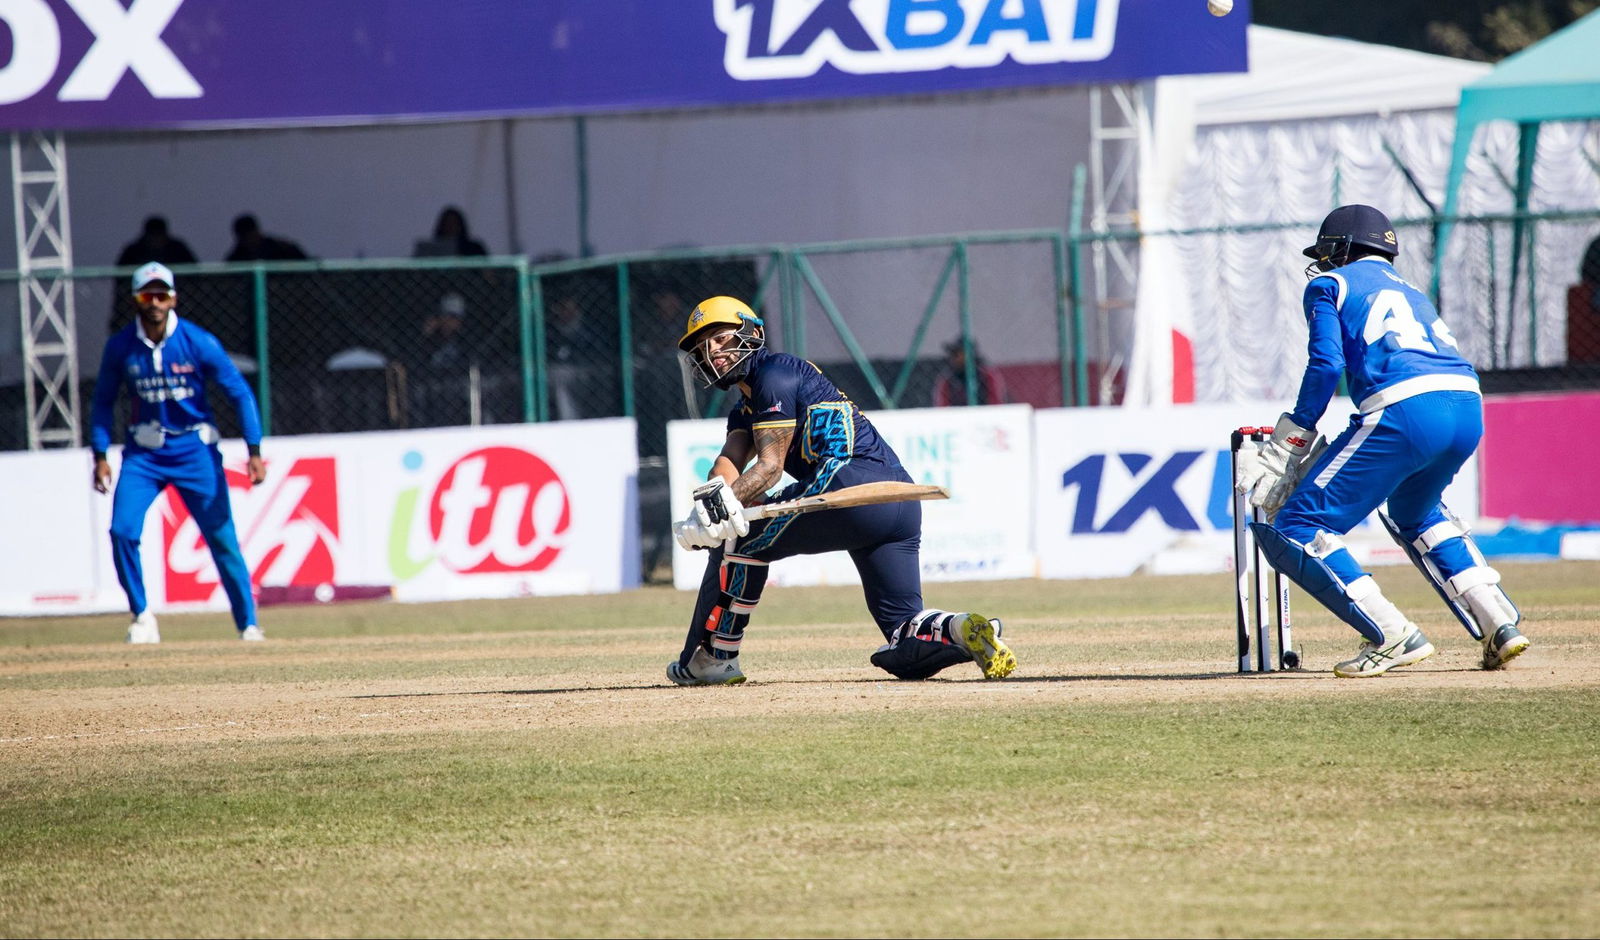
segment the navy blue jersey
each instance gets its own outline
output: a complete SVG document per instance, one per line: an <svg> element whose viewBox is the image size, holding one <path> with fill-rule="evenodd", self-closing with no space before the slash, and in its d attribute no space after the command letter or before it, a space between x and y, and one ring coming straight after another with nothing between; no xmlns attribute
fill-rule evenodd
<svg viewBox="0 0 1600 940"><path fill-rule="evenodd" d="M1478 391L1477 373L1460 353L1455 340L1425 294L1399 276L1388 261L1370 255L1311 280L1304 293L1304 311L1309 325L1309 362L1291 418L1299 427L1315 428L1336 389L1341 372L1347 377L1349 393L1361 413L1372 413L1398 401L1429 391Z"/></svg>
<svg viewBox="0 0 1600 940"><path fill-rule="evenodd" d="M254 394L215 336L202 328L179 318L170 314L168 334L160 344L150 344L138 319L108 339L98 374L91 416L91 448L98 453L108 450L114 429L114 407L119 389L126 384L133 400L130 426L155 423L167 434L183 434L205 424L215 425L215 415L206 397L206 381L215 381L231 399L239 419L244 440L253 446L261 442L261 425ZM124 445L139 450L137 442L128 439Z"/></svg>
<svg viewBox="0 0 1600 940"><path fill-rule="evenodd" d="M727 431L743 430L753 436L757 428L793 428L795 432L784 462L784 470L800 484L799 491L808 494L826 490L849 467L848 482L909 479L897 456L857 406L812 364L792 355L761 349L752 354L752 363L744 381L750 391L729 414Z"/></svg>

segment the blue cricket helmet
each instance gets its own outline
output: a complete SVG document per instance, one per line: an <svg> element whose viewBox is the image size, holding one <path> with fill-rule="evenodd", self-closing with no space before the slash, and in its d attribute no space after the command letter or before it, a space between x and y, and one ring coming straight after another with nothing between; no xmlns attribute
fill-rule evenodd
<svg viewBox="0 0 1600 940"><path fill-rule="evenodd" d="M1307 270L1308 274L1329 271L1349 263L1355 246L1361 246L1380 253L1391 259L1398 255L1398 246L1392 223L1384 213L1370 206L1358 204L1340 206L1328 214L1322 223L1314 244L1302 250L1304 255L1313 260Z"/></svg>

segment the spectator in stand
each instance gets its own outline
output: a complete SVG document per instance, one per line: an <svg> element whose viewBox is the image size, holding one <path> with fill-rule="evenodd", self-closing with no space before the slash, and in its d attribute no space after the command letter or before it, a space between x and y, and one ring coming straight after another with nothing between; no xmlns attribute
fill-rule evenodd
<svg viewBox="0 0 1600 940"><path fill-rule="evenodd" d="M418 241L415 245L413 255L419 257L488 256L488 251L483 243L471 237L463 211L455 206L446 206L438 216L431 239Z"/></svg>
<svg viewBox="0 0 1600 940"><path fill-rule="evenodd" d="M232 228L236 242L224 260L231 262L307 260L308 256L299 245L291 241L263 233L254 214L244 213L233 219Z"/></svg>
<svg viewBox="0 0 1600 940"><path fill-rule="evenodd" d="M932 404L939 407L952 406L1002 404L1008 400L1004 380L998 371L985 363L974 347L974 371L978 380L975 397L969 402L966 346L958 337L944 347L945 363L935 381L932 398Z"/></svg>
<svg viewBox="0 0 1600 940"><path fill-rule="evenodd" d="M198 260L188 245L180 239L171 236L167 220L161 216L150 216L144 222L141 236L123 247L116 262L118 267L134 267L153 261L166 265L194 263Z"/></svg>
<svg viewBox="0 0 1600 940"><path fill-rule="evenodd" d="M509 311L513 309L514 286L502 271L487 269L432 268L409 272L413 284L415 308L411 314L424 323L434 316L449 295L457 294L475 306L486 306L486 294L498 298L503 303L488 303L490 307ZM489 254L483 243L471 237L464 213L458 206L448 205L439 212L431 238L416 240L412 257L421 258L483 257ZM394 338L400 342L411 342L410 335ZM492 329L495 324L491 320L487 325ZM504 325L511 326L508 316Z"/></svg>
<svg viewBox="0 0 1600 940"><path fill-rule="evenodd" d="M157 262L164 265L180 265L197 263L198 259L186 243L170 234L167 218L153 214L145 219L140 236L123 247L116 260L116 266L132 268L151 262ZM130 294L123 289L119 278L112 291L110 330L115 333L132 320L137 308Z"/></svg>
<svg viewBox="0 0 1600 940"><path fill-rule="evenodd" d="M467 306L464 296L451 291L442 297L437 309L424 318L417 342L405 351L408 390L410 398L410 426L417 427L468 425L471 420L471 371L477 360L466 326Z"/></svg>
<svg viewBox="0 0 1600 940"><path fill-rule="evenodd" d="M1569 363L1600 363L1600 236L1589 243L1583 256L1579 271L1579 281L1569 287L1567 297L1567 354Z"/></svg>

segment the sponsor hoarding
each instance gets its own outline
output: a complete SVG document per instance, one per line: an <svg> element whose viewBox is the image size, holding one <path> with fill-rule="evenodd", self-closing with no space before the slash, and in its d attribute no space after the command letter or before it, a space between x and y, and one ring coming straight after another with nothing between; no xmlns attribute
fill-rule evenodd
<svg viewBox="0 0 1600 940"><path fill-rule="evenodd" d="M1497 396L1485 402L1485 439L1480 451L1484 465L1483 511L1486 516L1537 523L1600 525L1600 491L1591 475L1600 464L1600 438L1579 429L1600 427L1600 393L1570 393Z"/></svg>
<svg viewBox="0 0 1600 940"><path fill-rule="evenodd" d="M1115 577L1136 573L1207 573L1232 569L1229 433L1234 428L1272 423L1292 402L1180 406L1167 408L1053 409L1035 412L1037 503L1037 543L1041 576L1056 578ZM1357 560L1371 565L1406 562L1406 558L1371 517L1346 539ZM1476 458L1465 465L1444 495L1445 504L1469 525L1478 515ZM1334 399L1318 428L1330 441L1342 431L1354 409L1348 399Z"/></svg>
<svg viewBox="0 0 1600 940"><path fill-rule="evenodd" d="M259 487L247 485L244 445L233 440L222 445L236 530L259 595L305 600L390 593L402 601L612 592L637 586L639 579L635 430L632 418L580 422L274 438L264 444L269 479ZM106 546L110 499L91 492L83 452L14 456L0 469L37 495L31 502L69 525L38 523L50 541L7 539L0 582L0 603L6 613L124 609ZM226 610L226 600L198 527L174 490L166 490L146 516L140 551L149 601L154 608ZM74 473L55 465L69 459Z"/></svg>
<svg viewBox="0 0 1600 940"><path fill-rule="evenodd" d="M222 0L8 0L0 4L0 123L11 129L194 127L406 120L621 111L1138 80L1168 74L1244 71L1246 64L1245 30L1251 16L1246 0L1229 17L1213 18L1197 0L652 0L487 0L445 4L424 0L226 2Z"/></svg>
<svg viewBox="0 0 1600 940"><path fill-rule="evenodd" d="M976 408L911 409L870 413L872 424L896 452L915 482L945 486L952 494L949 500L923 502L922 574L926 582L1032 577L1035 573L1031 507L1032 409L1024 404ZM690 511L690 493L707 475L725 437L725 420L673 421L668 424L669 481L673 519L684 519ZM847 554L793 556L771 566L769 585L854 584L860 581ZM688 552L673 545L674 585L685 590L698 589L708 556L703 552Z"/></svg>

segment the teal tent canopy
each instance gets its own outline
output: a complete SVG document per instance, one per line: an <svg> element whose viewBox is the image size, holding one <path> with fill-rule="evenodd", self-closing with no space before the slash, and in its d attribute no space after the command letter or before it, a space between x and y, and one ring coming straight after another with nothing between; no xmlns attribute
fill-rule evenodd
<svg viewBox="0 0 1600 940"><path fill-rule="evenodd" d="M1520 134L1516 195L1516 212L1526 212L1539 123L1550 121L1579 121L1600 118L1600 11L1596 11L1499 63L1489 74L1462 89L1451 162L1447 180L1443 213L1445 238L1457 209L1459 190L1467 159L1478 125L1495 120L1509 120L1519 124ZM1444 251L1443 237L1434 260L1435 285Z"/></svg>

